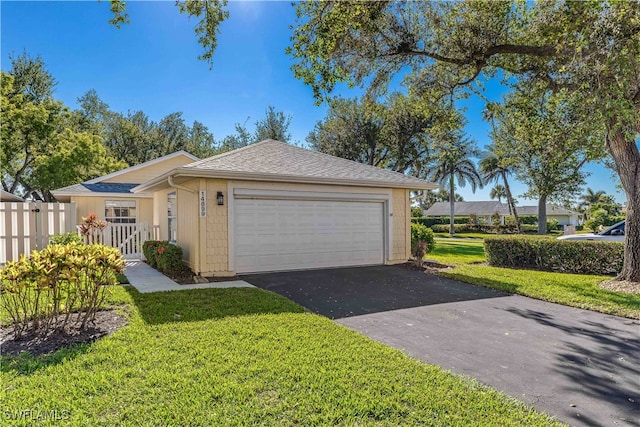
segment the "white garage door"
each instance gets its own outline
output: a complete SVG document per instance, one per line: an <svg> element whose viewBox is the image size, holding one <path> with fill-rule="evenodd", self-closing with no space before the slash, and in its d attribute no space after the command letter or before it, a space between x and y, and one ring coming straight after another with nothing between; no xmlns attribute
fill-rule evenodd
<svg viewBox="0 0 640 427"><path fill-rule="evenodd" d="M316 201L286 200L235 199L234 207L235 271L239 273L363 265L382 264L384 255L384 238L383 203L377 202Z"/></svg>

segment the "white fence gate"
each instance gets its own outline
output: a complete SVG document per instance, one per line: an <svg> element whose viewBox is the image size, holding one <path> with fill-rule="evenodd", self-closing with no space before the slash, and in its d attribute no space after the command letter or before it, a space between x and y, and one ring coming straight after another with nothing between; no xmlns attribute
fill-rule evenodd
<svg viewBox="0 0 640 427"><path fill-rule="evenodd" d="M99 243L119 249L125 258L132 259L140 259L143 257L142 252L142 248L145 241L150 240L159 240L160 226L150 226L145 222L141 223L123 224L110 223L101 231L95 231L91 234L83 236L84 242L88 244ZM77 226L79 232L80 226Z"/></svg>
<svg viewBox="0 0 640 427"><path fill-rule="evenodd" d="M75 231L76 219L76 208L75 203L16 202L0 202L0 266L9 261L16 260L23 254L29 254L34 250L44 248L48 243L51 236L59 233Z"/></svg>

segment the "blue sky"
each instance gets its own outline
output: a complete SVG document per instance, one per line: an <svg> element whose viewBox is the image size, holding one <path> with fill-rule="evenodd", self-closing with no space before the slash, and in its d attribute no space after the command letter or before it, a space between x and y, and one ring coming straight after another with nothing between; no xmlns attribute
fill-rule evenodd
<svg viewBox="0 0 640 427"><path fill-rule="evenodd" d="M324 117L327 109L326 105L315 106L311 89L295 78L291 70L292 61L284 52L290 41L290 27L295 21L295 10L288 1L253 2L233 1L229 3L230 18L221 25L213 69L206 63L196 59L202 50L193 32L195 22L178 13L173 1L157 2L138 1L126 3L132 23L117 29L106 22L111 17L107 1L27 2L2 0L0 4L1 22L1 66L4 71L10 68L9 56L26 50L31 56L40 55L58 83L56 97L72 108L77 108L76 99L90 89L94 89L113 110L122 112L142 110L155 121L172 112L181 111L188 123L198 120L207 125L218 141L234 131L234 123L242 123L249 117L248 125L263 117L269 105L292 116L291 131L294 140L304 143L305 138L316 122ZM490 143L488 136L489 125L480 118L485 103L476 96L463 102L468 123L466 130L481 148ZM591 173L586 186L613 194L616 188L610 171L599 165L589 165L586 170ZM466 200L489 200L490 186L473 194L468 187L457 189ZM487 85L486 97L497 100L504 91L497 82ZM337 93L345 97L357 96L362 92L342 87ZM514 182L514 194L519 195L527 191L526 186ZM530 205L536 202L519 198L521 205ZM615 198L622 203L625 196L618 191Z"/></svg>

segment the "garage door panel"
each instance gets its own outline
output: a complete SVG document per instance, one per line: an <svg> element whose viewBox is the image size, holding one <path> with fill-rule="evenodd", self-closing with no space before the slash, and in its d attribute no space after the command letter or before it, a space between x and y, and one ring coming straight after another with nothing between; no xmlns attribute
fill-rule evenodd
<svg viewBox="0 0 640 427"><path fill-rule="evenodd" d="M235 270L240 273L251 272L377 264L382 264L384 251L383 204L370 202L236 199L234 209L235 259Z"/></svg>

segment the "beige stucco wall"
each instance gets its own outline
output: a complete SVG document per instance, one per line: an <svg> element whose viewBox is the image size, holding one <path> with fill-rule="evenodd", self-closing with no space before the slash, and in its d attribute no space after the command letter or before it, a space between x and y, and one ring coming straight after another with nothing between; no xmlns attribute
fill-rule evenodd
<svg viewBox="0 0 640 427"><path fill-rule="evenodd" d="M210 179L198 178L179 184L183 187L193 190L193 192L182 189L177 189L177 242L183 249L186 263L197 273L206 276L223 276L234 275L229 269L229 196L229 187L257 189L298 191L390 194L391 210L391 232L392 240L387 262L391 264L405 261L410 258L410 219L409 190L401 189L389 189L320 185L272 183L264 182L234 181L230 182L222 179ZM173 189L159 191L154 195L156 212L154 221L159 224L166 222L166 194ZM199 217L199 193L202 189L207 192L207 217ZM217 205L217 191L223 191L225 203L222 207Z"/></svg>
<svg viewBox="0 0 640 427"><path fill-rule="evenodd" d="M173 169L193 162L192 159L184 155L180 155L175 157L164 160L157 163L140 168L100 182L119 183L144 183L165 173Z"/></svg>
<svg viewBox="0 0 640 427"><path fill-rule="evenodd" d="M125 200L129 201L134 200L136 201L136 222L146 222L150 225L154 225L154 212L153 199L149 198L137 198L112 196L106 197L98 197L94 196L90 197L84 196L72 196L71 201L76 203L77 220L80 221L82 217L86 217L90 212L94 212L99 219L104 219L105 209L105 200Z"/></svg>

